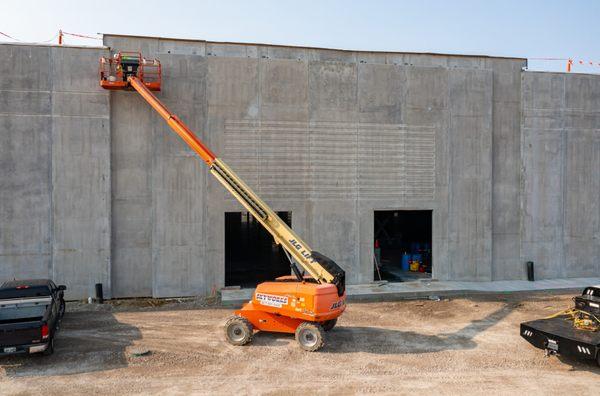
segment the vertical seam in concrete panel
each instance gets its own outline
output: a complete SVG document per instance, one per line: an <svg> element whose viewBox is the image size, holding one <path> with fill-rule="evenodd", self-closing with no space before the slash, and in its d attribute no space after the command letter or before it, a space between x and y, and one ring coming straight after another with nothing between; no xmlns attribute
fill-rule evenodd
<svg viewBox="0 0 600 396"><path fill-rule="evenodd" d="M262 174L260 153L262 149L262 137L263 133L262 126L262 75L261 71L262 61L260 57L258 57L256 66L257 68L257 102L258 110L257 114L258 118L258 125L257 138L258 142L257 149L257 188L258 194L262 194L263 191L261 181L261 172ZM264 65L267 65L266 61Z"/></svg>
<svg viewBox="0 0 600 396"><path fill-rule="evenodd" d="M149 115L151 124L150 147L151 158L150 161L148 181L149 187L150 205L151 209L150 213L151 217L150 222L151 222L150 231L150 256L152 267L152 297L156 297L159 295L157 281L158 283L157 256L155 240L157 234L156 229L157 228L156 215L157 206L155 201L154 182L154 169L156 165L157 149L156 137L157 133L157 125L153 121L153 112L151 111Z"/></svg>
<svg viewBox="0 0 600 396"><path fill-rule="evenodd" d="M490 110L491 112L489 120L490 135L488 159L490 165L489 172L490 176L488 180L489 198L489 218L490 220L488 225L489 235L489 267L487 275L487 280L492 282L494 273L493 264L493 245L494 241L493 232L493 221L494 213L493 215L494 208L493 204L494 186L493 170L494 150L494 143L493 139L494 135L494 118L496 115L494 96L495 91L494 82L494 76L495 70L491 69L489 76L491 89L490 100Z"/></svg>
<svg viewBox="0 0 600 396"><path fill-rule="evenodd" d="M525 135L524 131L525 117L525 89L525 72L521 69L521 91L519 96L521 97L521 103L519 107L521 114L519 122L519 125L521 129L521 133L519 140L521 143L519 149L519 155L521 159L521 163L519 167L519 191L521 195L519 199L519 260L524 263L525 259L523 246L525 235L525 218L524 214L525 208L525 199L527 199L527 194L525 194L525 159L523 150L525 146Z"/></svg>
<svg viewBox="0 0 600 396"><path fill-rule="evenodd" d="M565 235L566 203L567 187L566 179L567 171L567 152L568 148L567 143L568 142L565 122L566 104L566 79L563 75L562 97L561 116L561 142L562 148L560 153L562 165L561 170L560 184L561 192L561 221L560 225L561 237L561 262L559 274L561 278L565 278L566 257L566 253L565 244L566 246Z"/></svg>
<svg viewBox="0 0 600 396"><path fill-rule="evenodd" d="M494 106L494 71L492 68L491 71L488 75L488 79L490 79L491 92L490 93L490 109L489 126L490 140L488 145L489 149L487 157L490 165L489 172L489 178L486 178L486 183L488 183L489 199L489 215L490 221L488 225L489 235L489 253L488 257L489 261L488 268L486 275L488 281L493 280L493 212L494 208L493 203L493 155L494 117L495 113ZM483 148L485 150L485 144Z"/></svg>
<svg viewBox="0 0 600 396"><path fill-rule="evenodd" d="M453 215L451 211L453 206L453 190L452 176L453 162L453 139L450 135L452 131L452 107L449 103L451 96L450 92L451 88L451 81L450 83L451 76L447 69L446 73L447 75L447 89L446 96L448 100L447 127L446 133L447 135L447 152L448 164L447 168L448 176L447 210L449 219L447 220L448 228L446 234L447 241L446 258L447 258L446 265L447 266L445 278L450 280L450 275L453 271L454 265L449 251L451 242L450 237L451 236L450 229L450 217Z"/></svg>
<svg viewBox="0 0 600 396"><path fill-rule="evenodd" d="M356 76L355 91L355 110L357 115L357 119L355 131L355 142L354 155L355 177L354 200L354 214L356 225L357 223L355 234L353 235L354 243L354 256L357 261L354 263L354 267L358 269L359 273L357 277L359 279L363 279L364 277L368 277L368 269L366 274L361 274L360 252L361 248L360 238L361 232L361 226L359 204L360 185L359 176L359 160L358 144L359 140L360 118L359 84L360 65L355 58L356 71L355 76ZM370 257L369 262L373 263ZM371 265L367 267L373 269Z"/></svg>
<svg viewBox="0 0 600 396"><path fill-rule="evenodd" d="M523 249L522 242L524 234L522 224L523 224L524 196L523 192L524 168L523 150L524 140L523 138L524 134L524 100L523 96L524 76L525 71L521 68L520 73L519 97L520 101L518 108L519 116L519 152L518 191L519 196L518 198L519 202L518 223L518 233L516 237L518 238L518 246L519 250L517 256L518 261L517 265L521 265L523 268ZM524 279L524 270L522 270L520 279Z"/></svg>
<svg viewBox="0 0 600 396"><path fill-rule="evenodd" d="M209 185L210 174L203 169L203 183L200 184L203 186L203 195L202 225L201 229L203 233L202 243L203 253L204 268L207 269L207 264L209 255L208 252L207 237L209 229L208 228L209 210L208 183ZM204 98L204 115L202 123L203 129L199 134L204 141L209 142L209 133L208 128L210 115L208 93L207 88L209 84L209 60L206 54L206 48L205 46L204 56L205 72L202 97ZM213 264L218 268L216 273L220 275L220 279L213 275L213 280L216 284L224 286L225 284L225 263L224 260L222 262ZM219 250L224 251L226 246L222 245ZM221 217L221 221L224 221L224 215L219 217Z"/></svg>
<svg viewBox="0 0 600 396"><path fill-rule="evenodd" d="M111 299L113 294L112 281L112 265L113 249L112 226L112 147L112 129L111 122L112 96L109 90L106 94L108 97L108 112L107 110L108 118L107 122L108 132L108 141L107 145L108 149L108 154L106 158L108 161L108 171L107 175L108 181L106 185L108 189L107 209L108 217L107 222L108 242L107 273L107 280L109 295L107 296ZM108 52L107 56L110 56Z"/></svg>
<svg viewBox="0 0 600 396"><path fill-rule="evenodd" d="M54 77L53 79L54 71L54 49L49 49L48 53L50 57L49 64L49 81L50 103L50 116L49 145L50 145L48 158L49 186L49 226L50 230L49 251L50 258L49 263L48 273L53 281L55 278L54 255L54 202L53 198L54 188L53 152L54 147L53 143L54 123Z"/></svg>
<svg viewBox="0 0 600 396"><path fill-rule="evenodd" d="M109 161L109 175L110 179L108 184L109 188L109 198L110 202L109 211L109 250L110 254L109 263L109 282L111 286L111 297L116 294L112 287L113 273L112 259L114 255L115 245L113 227L113 220L112 220L114 213L113 209L114 207L113 203L114 199L113 190L114 192L113 183L113 178L112 176L114 171L113 167L114 161L114 155L112 143L113 138L112 119L112 109L113 95L109 93L108 106L109 122L108 120L109 130L109 153L108 157Z"/></svg>
<svg viewBox="0 0 600 396"><path fill-rule="evenodd" d="M497 166L496 161L494 161L494 149L496 146L494 129L497 113L495 110L495 105L494 96L496 80L493 76L498 72L492 67L491 71L492 79L491 87L492 91L491 96L491 137L491 158L490 162L491 164L490 179L491 183L490 198L490 232L491 240L490 247L491 251L490 256L491 263L490 264L490 280L495 280L495 268L494 247L495 243L494 232L494 214L495 202L494 185L496 181L494 176Z"/></svg>
<svg viewBox="0 0 600 396"><path fill-rule="evenodd" d="M307 199L306 200L309 206L306 214L310 213L310 219L307 218L306 225L307 234L306 237L310 243L312 239L312 215L314 191L312 170L311 157L311 103L310 80L310 61L308 51L306 51L306 109L307 131L306 129L307 137L307 168L305 181L307 188L306 195Z"/></svg>

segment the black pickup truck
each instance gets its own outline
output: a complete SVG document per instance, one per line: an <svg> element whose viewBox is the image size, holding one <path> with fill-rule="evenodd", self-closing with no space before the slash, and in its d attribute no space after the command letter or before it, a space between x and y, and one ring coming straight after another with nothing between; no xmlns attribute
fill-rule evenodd
<svg viewBox="0 0 600 396"><path fill-rule="evenodd" d="M5 282L0 286L0 355L5 355L21 353L42 353L48 355L52 354L54 350L54 338L65 310L64 292L67 288L63 285L57 286L51 280L43 279L17 280Z"/></svg>
<svg viewBox="0 0 600 396"><path fill-rule="evenodd" d="M573 310L574 314L559 314L552 317L522 323L520 327L521 336L535 347L545 350L547 354L557 354L566 355L583 360L595 360L600 366L600 286L589 287L584 290L581 296L574 297L575 306ZM579 316L583 315L590 321L588 330L574 326L573 315Z"/></svg>

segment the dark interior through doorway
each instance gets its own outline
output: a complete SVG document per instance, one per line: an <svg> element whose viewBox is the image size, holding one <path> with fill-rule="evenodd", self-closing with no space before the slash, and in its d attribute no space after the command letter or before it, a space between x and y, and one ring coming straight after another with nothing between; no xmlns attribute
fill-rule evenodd
<svg viewBox="0 0 600 396"><path fill-rule="evenodd" d="M254 287L261 282L275 279L276 277L290 274L290 264L282 248L274 243L273 238L249 212L225 212L225 286L239 286L243 288ZM292 217L292 212L276 212L286 224L291 227Z"/></svg>
<svg viewBox="0 0 600 396"><path fill-rule="evenodd" d="M431 277L432 267L432 210L386 210L374 212L374 241L375 263L374 280L380 279L397 282Z"/></svg>

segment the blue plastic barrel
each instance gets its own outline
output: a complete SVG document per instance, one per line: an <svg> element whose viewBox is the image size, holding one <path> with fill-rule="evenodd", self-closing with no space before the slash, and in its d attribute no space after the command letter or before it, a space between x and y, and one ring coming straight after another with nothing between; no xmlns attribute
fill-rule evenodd
<svg viewBox="0 0 600 396"><path fill-rule="evenodd" d="M410 268L411 254L407 253L403 253L402 257L401 266L402 270L405 271L409 271Z"/></svg>

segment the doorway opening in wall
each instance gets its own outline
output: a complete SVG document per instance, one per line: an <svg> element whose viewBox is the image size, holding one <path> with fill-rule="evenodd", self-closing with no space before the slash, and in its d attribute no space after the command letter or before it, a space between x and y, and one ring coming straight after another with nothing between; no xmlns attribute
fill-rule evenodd
<svg viewBox="0 0 600 396"><path fill-rule="evenodd" d="M432 268L432 210L386 210L374 212L374 280L386 280L392 282L401 282L427 278L431 278Z"/></svg>
<svg viewBox="0 0 600 396"><path fill-rule="evenodd" d="M290 264L281 246L275 244L273 238L249 212L225 212L225 286L238 286L242 288L256 287L261 282L272 280L278 277L290 274ZM292 212L277 212L278 216L291 228Z"/></svg>

